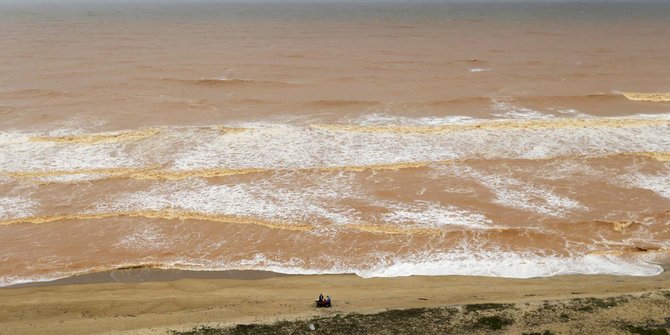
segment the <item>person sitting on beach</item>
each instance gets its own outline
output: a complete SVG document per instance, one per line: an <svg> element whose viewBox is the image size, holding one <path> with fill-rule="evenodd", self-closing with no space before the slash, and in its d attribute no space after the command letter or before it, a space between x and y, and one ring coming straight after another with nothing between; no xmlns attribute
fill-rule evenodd
<svg viewBox="0 0 670 335"><path fill-rule="evenodd" d="M325 302L325 306L327 307L331 307L331 300L330 296L327 296Z"/></svg>
<svg viewBox="0 0 670 335"><path fill-rule="evenodd" d="M320 294L318 300L316 300L316 306L319 307L324 307L325 303L324 297L323 294Z"/></svg>

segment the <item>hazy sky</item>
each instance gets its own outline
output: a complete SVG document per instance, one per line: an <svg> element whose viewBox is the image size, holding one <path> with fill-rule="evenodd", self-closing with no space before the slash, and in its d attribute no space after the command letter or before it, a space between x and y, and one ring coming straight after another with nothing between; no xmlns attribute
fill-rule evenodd
<svg viewBox="0 0 670 335"><path fill-rule="evenodd" d="M378 3L389 2L410 4L413 3L459 3L482 2L494 2L498 3L511 2L561 2L584 3L590 2L607 3L617 3L666 2L669 0L0 0L0 3L10 3L14 4L33 3L87 3L91 4L110 3L167 3L211 2L228 3L260 3L266 2L283 3L291 2L318 3Z"/></svg>

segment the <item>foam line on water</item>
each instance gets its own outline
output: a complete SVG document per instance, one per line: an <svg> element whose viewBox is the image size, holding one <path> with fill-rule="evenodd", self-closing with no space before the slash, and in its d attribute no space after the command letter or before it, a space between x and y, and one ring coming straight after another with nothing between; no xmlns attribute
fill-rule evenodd
<svg viewBox="0 0 670 335"><path fill-rule="evenodd" d="M12 132L6 131L0 131L0 146L4 146L16 144L28 141L30 136L28 133L20 132L16 131Z"/></svg>
<svg viewBox="0 0 670 335"><path fill-rule="evenodd" d="M522 120L505 119L495 120L480 120L470 123L431 125L397 125L389 124L372 126L351 124L314 124L310 127L334 131L380 133L403 133L430 134L448 132L462 132L478 130L493 130L506 129L529 130L545 129L550 130L564 129L605 128L628 128L651 127L665 127L670 125L670 120L666 119L641 118L637 119L633 118L530 118Z"/></svg>
<svg viewBox="0 0 670 335"><path fill-rule="evenodd" d="M75 275L121 269L153 268L198 271L255 270L289 274L307 275L322 274L344 274L353 273L363 278L386 277L397 277L417 275L441 276L446 275L460 275L515 278L529 278L571 274L645 276L657 275L663 271L661 266L647 262L648 257L625 256L606 254L587 254L571 256L542 255L532 251L507 252L502 251L475 252L467 250L453 250L455 251L436 253L424 252L401 257L382 254L374 256L365 264L353 264L345 259L328 266L315 266L301 259L280 260L259 253L247 258L234 261L225 261L183 257L171 260L148 262L122 263L86 268L69 272L56 271L48 275L34 276L0 276L0 286L5 286L29 282L48 281ZM322 263L319 259L312 262Z"/></svg>
<svg viewBox="0 0 670 335"><path fill-rule="evenodd" d="M223 223L255 225L262 226L267 228L300 231L307 231L312 230L312 226L306 224L274 222L245 217L240 217L227 215L202 213L190 211L172 210L162 210L160 211L148 210L142 211L115 212L99 213L94 213L62 214L46 216L37 216L0 220L0 225L31 224L46 224L66 220L95 220L119 217L139 217L151 219L180 220L199 220Z"/></svg>
<svg viewBox="0 0 670 335"><path fill-rule="evenodd" d="M39 204L36 200L24 197L25 196L0 196L0 220L4 219L20 217L28 217L34 215L35 211Z"/></svg>
<svg viewBox="0 0 670 335"><path fill-rule="evenodd" d="M144 130L123 131L99 133L94 133L74 135L52 136L34 136L30 137L30 141L37 142L52 142L74 144L74 143L81 144L92 144L113 142L142 140L157 135L160 131L157 129L142 129Z"/></svg>
<svg viewBox="0 0 670 335"><path fill-rule="evenodd" d="M453 164L471 161L476 159L464 159L460 160L402 162L386 164L310 167L292 169L288 168L244 168L240 169L230 168L208 168L189 170L180 170L145 167L136 168L128 167L106 168L95 168L72 170L7 171L0 171L0 176L22 179L32 179L42 183L65 183L87 181L109 178L129 178L141 180L179 180L193 178L210 178L249 174L289 172L328 172L347 171L356 172L413 169L445 164ZM628 152L627 153L586 156L544 157L535 160L545 160L561 158L575 158L584 159L618 157L643 157L662 162L670 162L670 152Z"/></svg>
<svg viewBox="0 0 670 335"><path fill-rule="evenodd" d="M114 244L114 247L124 249L133 250L140 246L144 250L166 248L172 245L174 239L164 235L159 230L152 226L146 226L146 225L137 228L134 233L122 237L118 242Z"/></svg>
<svg viewBox="0 0 670 335"><path fill-rule="evenodd" d="M358 183L354 182L355 175L350 173L322 176L314 176L313 180L307 180L296 186L291 176L277 175L264 179L228 185L212 185L200 180L193 180L155 185L146 191L117 194L101 201L87 213L7 220L0 224L47 223L62 220L91 220L116 216L170 218L197 218L210 221L235 218L257 218L262 221L295 223L312 222L320 229L336 229L329 224L345 225L347 229L387 234L441 234L445 226L473 228L488 228L492 221L480 214L450 206L443 206L433 202L389 203L390 211L378 217L383 223L365 223L360 212L353 207L341 203L348 199L369 202L371 197L365 194Z"/></svg>
<svg viewBox="0 0 670 335"><path fill-rule="evenodd" d="M455 166L454 170L457 174L467 178L471 178L475 181L489 188L496 196L494 202L503 206L515 208L556 217L562 217L571 212L578 211L585 211L589 209L577 201L556 193L551 189L538 186L512 178L507 176L494 174L487 174L466 166Z"/></svg>
<svg viewBox="0 0 670 335"><path fill-rule="evenodd" d="M504 99L502 98L492 98L491 102L493 111L491 114L494 116L505 119L550 119L554 117L553 115L549 114L542 113L538 111L528 108L513 105Z"/></svg>
<svg viewBox="0 0 670 335"><path fill-rule="evenodd" d="M401 203L392 205L393 210L380 216L381 220L387 223L402 224L400 225L411 224L428 228L441 228L451 226L459 226L478 229L491 227L492 221L482 214L461 209L454 206L442 206L434 202L422 201L415 201L407 205Z"/></svg>
<svg viewBox="0 0 670 335"><path fill-rule="evenodd" d="M644 131L630 128L601 129L579 128L575 131L556 129L550 131L530 130L506 129L502 131L478 130L455 133L435 133L430 136L412 133L415 129L403 127L400 133L386 132L387 126L368 128L381 131L372 133L315 131L298 127L283 127L275 129L262 129L232 137L214 139L208 143L188 148L182 153L177 154L174 160L174 169L188 170L206 167L245 168L305 168L317 166L357 166L418 161L437 161L474 158L543 159L549 157L580 155L604 155L632 151L670 151L670 140L665 136L658 136L667 132L667 127L646 127ZM423 130L432 131L432 127L419 127ZM644 123L654 123L659 120L645 120Z"/></svg>
<svg viewBox="0 0 670 335"><path fill-rule="evenodd" d="M652 174L637 173L625 175L618 178L618 183L622 186L640 188L650 190L662 197L670 199L670 171L665 171L664 173Z"/></svg>
<svg viewBox="0 0 670 335"><path fill-rule="evenodd" d="M440 162L404 162L400 163L365 165L322 167L291 169L246 168L242 169L213 168L190 170L177 170L142 168L120 168L86 169L67 171L38 171L4 172L5 175L16 178L29 179L37 179L44 182L57 181L63 182L87 180L96 176L118 177L131 178L141 180L179 180L193 178L209 178L259 173L300 172L327 172L346 171L357 172L387 170L396 170L418 168L424 167L434 163L442 163ZM53 177L63 177L61 178L51 178Z"/></svg>
<svg viewBox="0 0 670 335"><path fill-rule="evenodd" d="M651 93L629 92L622 92L622 95L629 100L636 101L659 102L670 102L670 93Z"/></svg>
<svg viewBox="0 0 670 335"><path fill-rule="evenodd" d="M18 173L40 171L63 171L105 169L113 169L121 167L138 167L146 164L144 157L135 157L125 150L123 146L118 146L113 143L98 144L94 146L82 145L67 145L51 142L28 142L19 142L9 146L0 146L0 171L7 173Z"/></svg>
<svg viewBox="0 0 670 335"><path fill-rule="evenodd" d="M436 117L410 117L394 115L390 115L381 113L369 113L346 121L350 124L355 124L369 126L374 126L394 124L405 125L423 126L432 125L459 124L464 124L476 122L478 120L468 116L459 115Z"/></svg>
<svg viewBox="0 0 670 335"><path fill-rule="evenodd" d="M47 142L19 142L0 146L0 171L26 177L58 180L58 175L83 174L130 175L139 179L175 179L217 176L271 170L327 169L342 170L395 169L404 164L419 166L435 162L474 159L544 159L556 157L603 156L630 153L643 153L656 159L666 159L670 146L669 127L670 119L667 115L651 117L529 120L500 120L456 121L446 124L431 125L435 120L415 120L418 125L325 125L341 129L357 129L357 131L342 131L284 124L245 124L247 130L239 132L201 131L200 127L180 127L163 131L138 143L118 142L90 144ZM18 137L10 137L10 141L17 141ZM73 177L63 178L69 180L78 180Z"/></svg>
<svg viewBox="0 0 670 335"><path fill-rule="evenodd" d="M661 162L670 162L670 152L631 152L627 153L623 153L620 155L628 156L632 156L647 157L655 160Z"/></svg>
<svg viewBox="0 0 670 335"><path fill-rule="evenodd" d="M211 185L200 180L194 180L157 185L146 191L120 194L98 205L94 211L104 212L148 210L159 211L170 209L207 213L214 215L223 214L231 216L256 217L266 220L296 222L309 222L317 220L326 220L333 223L345 224L359 221L358 213L347 207L339 205L341 201L350 198L364 198L362 192L353 181L354 176L350 174L320 176L317 182L308 180L296 186L294 179L284 175L274 176L270 178L235 184Z"/></svg>
<svg viewBox="0 0 670 335"><path fill-rule="evenodd" d="M630 260L612 255L595 255L591 254L567 257L547 255L543 256L530 252L525 253L500 251L490 252L481 252L456 251L450 252L399 258L374 268L354 272L363 277L392 277L416 275L466 275L517 278L523 278L544 277L569 274L604 274L638 276L650 276L659 274L664 270L658 265L646 263L640 260Z"/></svg>

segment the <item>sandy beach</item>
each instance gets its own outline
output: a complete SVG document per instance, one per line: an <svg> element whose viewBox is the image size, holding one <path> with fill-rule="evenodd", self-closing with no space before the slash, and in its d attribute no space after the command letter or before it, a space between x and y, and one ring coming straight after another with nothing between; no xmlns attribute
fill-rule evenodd
<svg viewBox="0 0 670 335"><path fill-rule="evenodd" d="M190 1L9 1L0 2L0 287L131 267L207 271L254 270L307 275L355 274L361 277L445 276L544 277L560 274L655 276L663 270L654 264L670 252L670 86L670 45L658 42L670 35L670 2L502 2L492 5L459 0L440 2L351 1L302 2Z"/></svg>
<svg viewBox="0 0 670 335"><path fill-rule="evenodd" d="M670 290L670 275L666 271L662 275L647 277L633 277L570 275L530 279L515 279L457 276L382 278L365 279L351 275L284 276L260 279L184 279L154 282L73 284L0 289L0 334L44 334L56 332L66 334L164 334L171 330L184 331L201 325L224 326L237 324L260 323L354 312L371 313L392 309L446 306L479 303L513 303L571 299L589 297L604 297ZM334 303L333 309L316 309L312 302L320 292L333 296ZM650 319L662 317L659 313L670 313L666 305L648 306L642 315Z"/></svg>

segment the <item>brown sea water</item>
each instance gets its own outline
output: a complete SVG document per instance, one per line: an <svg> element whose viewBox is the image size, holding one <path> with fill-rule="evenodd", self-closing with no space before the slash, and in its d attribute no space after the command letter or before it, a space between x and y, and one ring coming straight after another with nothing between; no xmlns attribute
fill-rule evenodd
<svg viewBox="0 0 670 335"><path fill-rule="evenodd" d="M659 2L532 3L303 3L131 2L126 3L0 4L0 285L131 266L204 270L266 270L290 273L356 273L362 276L438 275L449 274L527 277L574 273L656 275L670 248L670 42L670 4Z"/></svg>

